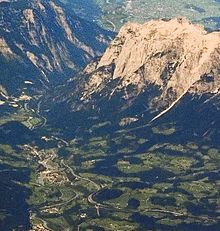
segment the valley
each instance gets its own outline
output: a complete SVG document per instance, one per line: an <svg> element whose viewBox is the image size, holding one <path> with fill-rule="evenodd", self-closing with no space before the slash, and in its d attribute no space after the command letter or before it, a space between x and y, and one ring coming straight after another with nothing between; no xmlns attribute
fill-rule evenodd
<svg viewBox="0 0 220 231"><path fill-rule="evenodd" d="M88 3L82 3L78 0L74 1L63 0L70 8L75 9L75 12L80 16L87 19L96 21L102 26L108 29L117 31L127 22L136 22L143 23L153 19L165 18L168 19L179 16L187 18L196 23L204 24L206 28L208 28L212 30L219 29L220 23L219 25L220 19L219 18L220 12L219 8L218 1L204 0L206 1L175 1L175 2L168 0L164 1L154 0L147 1L143 0L115 0L111 1L107 0L94 0Z"/></svg>
<svg viewBox="0 0 220 231"><path fill-rule="evenodd" d="M220 87L220 63L219 2L210 0L198 1L168 1L117 0L113 1L103 0L86 1L52 0L12 1L0 1L0 24L0 69L2 70L0 88L0 230L5 231L182 231L219 231L220 223ZM208 30L194 22L202 23ZM180 17L182 15L193 21Z"/></svg>
<svg viewBox="0 0 220 231"><path fill-rule="evenodd" d="M49 129L46 124L33 130L40 134L47 134L39 144L19 145L19 151L9 145L0 147L5 155L0 162L15 168L22 166L31 170L30 181L24 184L32 192L27 200L29 205L30 220L34 231L40 227L46 230L85 230L89 228L96 230L104 229L111 226L110 230L137 230L139 226L143 229L172 230L174 226L182 230L187 226L189 230L217 230L219 217L219 210L218 206L219 200L219 147L210 146L208 141L194 138L185 142L175 141L175 137L183 129L177 125L164 123L158 126L148 125L142 128L133 129L133 131L119 130L106 133L105 126L96 125L91 134L82 136L66 141L62 134L60 138L45 131ZM15 161L16 157L20 161Z"/></svg>

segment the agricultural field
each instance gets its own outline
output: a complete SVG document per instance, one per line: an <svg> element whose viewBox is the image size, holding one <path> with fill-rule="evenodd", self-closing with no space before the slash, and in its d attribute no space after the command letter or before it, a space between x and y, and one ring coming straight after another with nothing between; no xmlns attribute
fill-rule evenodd
<svg viewBox="0 0 220 231"><path fill-rule="evenodd" d="M49 229L62 230L77 227L81 230L137 230L141 229L148 230L172 230L173 226L181 228L187 226L189 230L197 230L201 227L205 228L212 227L214 231L219 224L219 190L220 182L218 177L219 173L219 149L204 143L200 144L194 140L181 144L174 142L169 142L178 130L175 125L165 124L158 127L152 127L144 128L141 133L136 131L132 132L121 131L105 135L80 137L61 144L61 139L49 140L45 143L36 145L32 144L13 147L4 143L0 147L2 155L1 162L20 174L25 168L28 175L26 179L17 181L15 187L24 187L28 193L23 206L28 206L31 212L30 217L32 223L35 227L42 225ZM7 219L7 215L3 213L0 219ZM94 127L99 128L99 123Z"/></svg>
<svg viewBox="0 0 220 231"><path fill-rule="evenodd" d="M148 1L144 0L115 0L111 1L107 0L99 0L87 1L85 2L81 0L72 1L66 0L62 1L71 7L77 14L86 19L95 21L102 26L107 28L111 30L118 30L124 24L129 21L143 23L152 19L165 18L167 19L175 17L185 17L194 22L204 24L206 28L213 30L220 28L220 9L218 1L207 0L201 1L198 0L194 1L190 0L190 1L185 0L183 1L174 1L168 0L164 1L152 0Z"/></svg>

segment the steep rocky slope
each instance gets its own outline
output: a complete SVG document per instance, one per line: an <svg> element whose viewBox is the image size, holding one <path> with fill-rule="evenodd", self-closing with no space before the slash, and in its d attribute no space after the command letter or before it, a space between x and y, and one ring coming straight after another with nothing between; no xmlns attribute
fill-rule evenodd
<svg viewBox="0 0 220 231"><path fill-rule="evenodd" d="M124 26L99 61L89 64L80 77L75 78L63 88L57 90L54 97L54 102L65 102L72 111L80 111L84 108L97 112L103 117L110 118L115 115L114 120L130 117L130 121L154 121L171 110L175 106L179 104L183 98L189 96L193 98L204 96L208 102L209 98L217 98L219 94L220 75L219 71L220 57L220 32L207 33L202 26L192 24L188 21L181 18L167 21L161 20L151 21L143 25L130 23Z"/></svg>
<svg viewBox="0 0 220 231"><path fill-rule="evenodd" d="M209 34L200 27L191 24L183 19L175 19L171 21L152 21L143 25L133 24L128 24L122 28L117 37L107 50L101 59L96 68L98 72L104 67L113 66L113 70L109 78L113 80L120 79L121 83L116 89L111 89L114 91L121 88L128 88L128 86L133 85L137 95L144 91L148 85L153 84L157 86L161 93L156 101L159 102L169 99L164 107L169 106L184 95L195 84L193 92L201 93L204 92L217 93L219 85L219 59L220 33L214 32ZM101 90L103 81L103 77L95 73L85 86L85 98L92 94L94 91ZM129 100L134 92L131 94L128 93L123 96ZM201 81L205 82L207 84L201 84Z"/></svg>
<svg viewBox="0 0 220 231"><path fill-rule="evenodd" d="M65 77L72 75L78 70L84 67L93 58L102 54L113 34L100 28L93 23L88 22L79 18L71 11L66 9L59 1L55 0L48 1L44 0L40 0L28 1L24 0L16 1L11 0L9 1L0 1L0 67L2 71L0 79L2 84L9 92L14 93L18 88L30 86L33 83L42 86L47 86L50 82L54 83Z"/></svg>

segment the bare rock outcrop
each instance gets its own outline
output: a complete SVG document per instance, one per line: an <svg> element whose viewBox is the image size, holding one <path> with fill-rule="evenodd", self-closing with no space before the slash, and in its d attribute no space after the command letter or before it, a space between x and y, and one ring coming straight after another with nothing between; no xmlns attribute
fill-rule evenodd
<svg viewBox="0 0 220 231"><path fill-rule="evenodd" d="M85 69L86 74L90 76L85 83L81 99L82 102L87 102L99 93L103 92L104 89L108 89L109 98L118 92L123 92L122 97L126 100L133 100L139 95L146 91L152 85L156 87L158 91L150 101L148 101L148 105L153 110L157 110L162 113L167 111L175 105L186 93L195 94L202 94L206 93L215 94L219 93L220 79L220 32L216 32L208 33L202 26L191 24L188 20L180 18L176 18L168 21L162 20L156 20L150 21L142 25L140 24L129 23L123 26L118 35L98 62L89 66ZM110 83L117 81L117 85L110 90Z"/></svg>

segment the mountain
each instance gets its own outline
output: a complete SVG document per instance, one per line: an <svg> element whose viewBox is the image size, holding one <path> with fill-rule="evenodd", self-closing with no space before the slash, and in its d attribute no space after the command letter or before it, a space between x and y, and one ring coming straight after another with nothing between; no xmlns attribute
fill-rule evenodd
<svg viewBox="0 0 220 231"><path fill-rule="evenodd" d="M181 18L171 20L154 20L142 25L140 24L129 23L122 27L118 35L113 41L100 60L94 62L87 66L82 75L72 79L64 88L57 89L53 99L56 104L65 102L69 110L77 112L85 109L106 118L111 118L116 123L120 124L128 118L136 124L139 122L153 122L172 110L175 106L179 105L184 98L189 96L194 99L204 97L207 103L210 98L210 103L217 101L219 94L220 75L219 71L220 53L220 32L207 33L202 26L195 25L186 20ZM220 103L216 103L216 109ZM112 118L112 114L117 116Z"/></svg>
<svg viewBox="0 0 220 231"><path fill-rule="evenodd" d="M102 29L92 22L88 22L75 15L72 10L68 10L63 4L58 1L54 0L49 1L45 0L36 0L32 1L22 0L17 1L11 0L9 1L0 1L0 7L1 11L0 16L0 67L2 71L0 79L2 85L10 94L15 92L20 89L29 87L36 88L40 86L46 87L52 84L56 84L61 82L68 77L74 74L94 58L102 54L114 34Z"/></svg>
<svg viewBox="0 0 220 231"><path fill-rule="evenodd" d="M209 33L201 26L193 24L181 17L170 20L154 20L143 24L129 23L123 26L102 57L97 58L67 81L38 95L32 95L32 99L23 94L19 97L8 97L3 88L0 102L2 106L0 122L0 150L1 154L0 177L0 187L3 196L0 209L0 230L7 230L112 230L126 230L135 231L142 230L175 231L219 231L220 166L220 96L219 91L220 71L220 32Z"/></svg>
<svg viewBox="0 0 220 231"><path fill-rule="evenodd" d="M46 221L48 226L55 230L62 230L67 227L77 227L81 229L102 230L137 230L219 231L219 178L220 174L219 167L220 146L219 142L220 132L220 96L219 92L220 76L219 68L220 60L220 32L209 33L201 26L193 24L183 18L178 18L170 20L154 20L143 24L129 23L122 27L117 36L112 42L100 59L91 63L80 73L63 85L51 91L39 101L41 114L47 119L46 124L39 130L49 131L46 136L47 142L58 140L58 152L60 163L57 159L52 163L59 163L62 167L61 174L66 169L67 176L71 174L71 188L77 197L76 203L70 204L71 199L66 199L65 212L62 216L62 222L48 219L48 214L53 213L59 217L63 209L51 203L46 208L52 209L46 211L43 203L40 211ZM35 190L35 194L39 195L39 190ZM58 229L56 225L61 225Z"/></svg>

